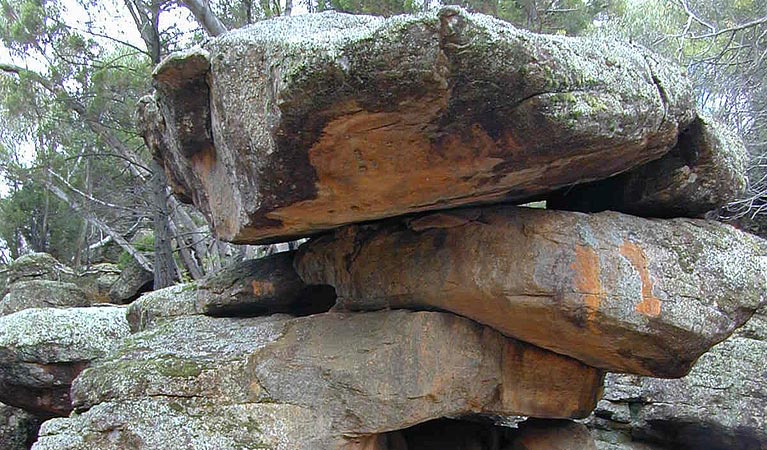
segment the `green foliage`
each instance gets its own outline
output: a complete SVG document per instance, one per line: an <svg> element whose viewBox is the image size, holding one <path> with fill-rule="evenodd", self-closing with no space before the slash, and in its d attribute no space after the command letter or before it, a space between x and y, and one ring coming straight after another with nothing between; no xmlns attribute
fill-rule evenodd
<svg viewBox="0 0 767 450"><path fill-rule="evenodd" d="M132 243L134 248L138 251L148 254L154 252L155 238L153 233L147 233ZM130 264L133 262L133 258L127 251L123 251L120 255L117 263L119 268L123 270Z"/></svg>

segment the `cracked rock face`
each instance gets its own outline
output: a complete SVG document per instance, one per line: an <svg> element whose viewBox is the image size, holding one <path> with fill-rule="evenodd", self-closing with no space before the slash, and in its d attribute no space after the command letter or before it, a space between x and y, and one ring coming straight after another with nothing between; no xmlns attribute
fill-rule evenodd
<svg viewBox="0 0 767 450"><path fill-rule="evenodd" d="M500 206L436 213L379 224L349 226L300 246L295 267L306 283L334 285L340 309L369 310L392 308L441 309L468 317L510 336L607 370L663 377L683 377L698 357L743 324L767 299L767 245L763 240L721 223L689 219L649 220L617 213L590 214Z"/></svg>
<svg viewBox="0 0 767 450"><path fill-rule="evenodd" d="M279 315L259 318L214 318L199 315L171 318L130 337L111 357L84 371L73 387L73 400L79 414L45 423L35 450L113 449L124 448L140 449L237 448L363 450L377 434L404 429L433 419L479 414L555 417L581 417L590 413L601 391L602 373L574 360L515 341L464 318L437 312L392 311L348 314L328 313L299 318Z"/></svg>
<svg viewBox="0 0 767 450"><path fill-rule="evenodd" d="M222 35L199 49L172 55L155 70L156 96L141 101L144 136L163 161L177 195L196 204L206 215L218 237L238 243L263 243L310 235L345 224L455 206L530 198L569 185L606 178L660 157L676 144L678 134L695 118L690 84L680 70L641 48L621 43L531 34L507 23L450 6L418 16L398 16L387 19L334 13L273 19Z"/></svg>
<svg viewBox="0 0 767 450"><path fill-rule="evenodd" d="M678 144L668 154L657 160L610 179L573 187L561 191L548 199L548 206L553 209L563 209L590 212L613 210L646 217L698 217L738 199L746 192L748 154L742 140L722 125L709 118L698 117L680 136Z"/></svg>
<svg viewBox="0 0 767 450"><path fill-rule="evenodd" d="M21 408L43 418L68 415L72 408L70 397L70 387L73 380L93 360L104 356L119 345L129 332L124 309L115 307L63 308L26 309L0 318L0 402Z"/></svg>
<svg viewBox="0 0 767 450"><path fill-rule="evenodd" d="M759 450L767 448L767 383L767 368L764 363L767 358L767 316L763 313L756 315L732 336L701 357L688 376L678 380L663 380L625 375L609 374L606 380L605 393L589 423L598 439L600 450L678 449L737 450Z"/></svg>

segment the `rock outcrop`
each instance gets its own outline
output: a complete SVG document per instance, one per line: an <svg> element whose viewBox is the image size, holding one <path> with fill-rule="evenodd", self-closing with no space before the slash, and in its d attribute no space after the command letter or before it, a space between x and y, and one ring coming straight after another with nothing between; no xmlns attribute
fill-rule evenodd
<svg viewBox="0 0 767 450"><path fill-rule="evenodd" d="M68 282L74 282L76 278L74 271L70 268L61 263L48 253L31 253L23 256L16 259L4 269L4 282L2 296L6 295L12 284L22 281L39 280L44 280Z"/></svg>
<svg viewBox="0 0 767 450"><path fill-rule="evenodd" d="M345 224L461 205L523 199L569 185L606 178L662 156L676 144L677 136L695 118L691 87L683 72L640 47L612 42L540 35L518 30L508 23L450 6L426 14L385 19L334 13L282 18L228 33L205 44L204 48L170 56L154 71L157 99L144 98L141 110L146 140L164 162L177 195L198 205L219 237L233 242L263 243L310 235Z"/></svg>
<svg viewBox="0 0 767 450"><path fill-rule="evenodd" d="M61 308L27 309L0 318L0 402L24 409L40 417L66 416L71 411L70 388L72 381L92 360L102 357L115 348L129 333L124 309L115 307Z"/></svg>
<svg viewBox="0 0 767 450"><path fill-rule="evenodd" d="M612 210L648 217L698 217L738 199L744 194L747 186L746 170L748 154L741 139L711 119L699 117L680 135L678 145L662 158L610 179L565 189L548 199L549 208L593 212Z"/></svg>
<svg viewBox="0 0 767 450"><path fill-rule="evenodd" d="M767 316L758 314L732 336L701 357L688 376L678 380L668 380L613 374L607 376L605 393L589 423L598 438L600 450L666 449L749 450L761 450L767 447L767 370L764 363L767 359Z"/></svg>
<svg viewBox="0 0 767 450"><path fill-rule="evenodd" d="M76 285L72 283L36 279L28 281L18 281L10 285L8 294L0 300L0 316L31 308L66 307L80 307L89 306L90 302L86 297L85 292Z"/></svg>
<svg viewBox="0 0 767 450"><path fill-rule="evenodd" d="M359 314L328 313L299 318L279 315L259 318L214 318L198 315L174 317L131 337L113 356L85 370L72 386L73 403L82 413L74 417L46 423L35 449L74 449L86 444L93 449L131 448L148 450L161 441L166 449L199 448L235 449L234 442L247 448L299 449L359 449L375 435L402 429L433 419L476 414L581 417L591 412L601 390L602 372L573 360L508 338L468 320L445 313L394 311ZM243 425L243 432L232 432Z"/></svg>
<svg viewBox="0 0 767 450"><path fill-rule="evenodd" d="M583 425L570 420L589 416L603 391L604 369L665 377L682 377L703 353L689 377L667 382L612 374L608 393L590 423L603 446L607 438L659 436L673 425L698 423L689 433L706 440L712 423L739 439L764 422L760 412L745 413L763 402L761 359L740 354L761 352L759 326L751 326L704 355L767 304L767 243L724 224L693 219L645 219L616 212L589 214L487 204L547 198L559 189L657 165L658 178L643 185L641 209L656 204L672 217L707 208L742 189L743 172L738 157L720 159L723 139L695 115L689 82L681 71L636 45L523 33L505 22L446 6L421 15L378 18L331 13L266 21L212 39L199 48L169 56L153 73L157 92L139 103L144 138L166 170L177 194L201 208L218 236L234 242L265 243L312 235L297 251L240 263L208 278L143 295L126 310L110 308L109 325L92 331L71 325L84 309L30 309L0 318L0 399L47 415L73 414L44 423L34 450L264 449L281 450L507 450L596 449L596 443ZM726 392L733 397L721 417L692 407ZM718 373L736 353L743 361L733 379ZM67 316L39 331L27 329L31 322ZM687 209L669 210L669 204L687 202ZM141 291L136 290L115 300L129 301Z"/></svg>
<svg viewBox="0 0 767 450"><path fill-rule="evenodd" d="M335 287L340 308L354 310L392 308L441 309L468 317L516 338L608 370L664 377L682 377L701 354L728 336L764 303L767 290L767 246L759 239L723 224L685 219L652 221L616 213L585 214L510 207L495 207L436 213L384 224L351 226L303 245L296 264L299 273L308 284L328 284Z"/></svg>

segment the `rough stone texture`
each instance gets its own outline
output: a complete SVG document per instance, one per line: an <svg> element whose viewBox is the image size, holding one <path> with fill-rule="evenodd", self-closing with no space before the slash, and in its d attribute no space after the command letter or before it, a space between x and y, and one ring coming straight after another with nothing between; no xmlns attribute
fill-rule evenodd
<svg viewBox="0 0 767 450"><path fill-rule="evenodd" d="M275 313L288 313L296 315L303 315L327 311L335 302L335 292L330 286L307 286L300 278L293 268L294 251L278 253L258 259L248 260L236 263L215 273L201 281L198 293L199 308L206 314L215 316L252 315L261 315Z"/></svg>
<svg viewBox="0 0 767 450"><path fill-rule="evenodd" d="M676 143L678 133L693 120L694 110L690 84L681 71L640 47L613 42L534 34L516 29L509 23L447 6L422 15L381 18L328 13L274 19L220 36L199 49L172 55L155 70L156 99L144 98L140 106L145 137L164 163L178 196L201 207L219 238L242 243L264 243L308 235L350 223L474 203L520 200L565 186L609 177L662 156Z"/></svg>
<svg viewBox="0 0 767 450"><path fill-rule="evenodd" d="M84 291L72 283L36 279L28 281L19 281L11 285L8 294L0 300L0 316L31 308L62 307L78 307L89 306L89 302Z"/></svg>
<svg viewBox="0 0 767 450"><path fill-rule="evenodd" d="M32 415L25 411L0 403L0 449L7 450L28 450L36 438L41 421Z"/></svg>
<svg viewBox="0 0 767 450"><path fill-rule="evenodd" d="M402 429L436 418L481 413L507 415L537 415L547 417L575 417L589 414L601 390L601 372L567 358L503 337L499 333L468 320L445 313L392 311L350 314L327 313L298 318L278 315L254 318L216 318L197 315L169 319L130 337L112 357L85 370L73 385L73 402L80 413L69 419L45 423L36 449L121 449L116 442L134 442L133 449L245 448L362 450L369 441L364 436ZM250 433L242 437L244 426Z"/></svg>
<svg viewBox="0 0 767 450"><path fill-rule="evenodd" d="M203 314L197 299L197 283L183 283L154 291L144 294L128 306L126 317L132 332L138 332L155 326L160 322L182 316Z"/></svg>
<svg viewBox="0 0 767 450"><path fill-rule="evenodd" d="M73 270L59 262L52 255L45 253L31 253L20 257L15 260L4 269L4 275L5 285L2 286L2 296L6 295L11 285L19 281L32 280L45 280L71 282L75 281L75 274Z"/></svg>
<svg viewBox="0 0 767 450"><path fill-rule="evenodd" d="M606 381L605 394L589 424L601 442L599 450L659 449L706 450L762 450L767 448L767 370L765 363L767 359L767 322L763 314L758 314L734 335L701 357L688 376L678 380L663 380L625 375L609 374Z"/></svg>
<svg viewBox="0 0 767 450"><path fill-rule="evenodd" d="M296 260L297 270L306 283L334 285L340 309L422 308L448 310L490 326L510 336L608 370L664 377L684 376L698 356L729 335L766 301L767 246L763 240L720 223L689 219L649 220L616 213L587 214L501 206L437 213L389 223L347 227L302 245Z"/></svg>
<svg viewBox="0 0 767 450"><path fill-rule="evenodd" d="M0 402L22 408L42 417L67 415L72 409L69 390L72 380L93 360L104 356L113 349L129 334L124 308L112 307L26 309L16 313L0 317Z"/></svg>
<svg viewBox="0 0 767 450"><path fill-rule="evenodd" d="M608 210L621 211L640 216L663 217L698 217L738 199L744 194L747 184L746 174L748 159L748 154L741 139L722 125L708 118L699 117L680 136L678 144L668 154L657 160L610 179L565 189L547 200L549 208L594 212Z"/></svg>
<svg viewBox="0 0 767 450"><path fill-rule="evenodd" d="M120 274L119 278L114 282L108 292L108 296L111 301L118 304L126 304L131 302L144 292L151 290L154 278L153 273L146 270L135 261L131 260Z"/></svg>
<svg viewBox="0 0 767 450"><path fill-rule="evenodd" d="M597 450L595 442L586 426L570 421L535 420L531 419L519 425L519 431L515 433L513 443L507 450Z"/></svg>
<svg viewBox="0 0 767 450"><path fill-rule="evenodd" d="M121 272L119 268L116 264L108 263L100 263L92 266L83 271L78 273L76 284L83 290L91 303L106 303L110 300L108 294L113 285L119 278Z"/></svg>

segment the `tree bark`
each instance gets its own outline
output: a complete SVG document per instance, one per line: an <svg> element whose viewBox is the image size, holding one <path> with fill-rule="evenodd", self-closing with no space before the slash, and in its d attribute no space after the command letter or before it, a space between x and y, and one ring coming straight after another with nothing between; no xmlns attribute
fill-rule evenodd
<svg viewBox="0 0 767 450"><path fill-rule="evenodd" d="M227 29L210 8L208 0L184 0L182 2L192 13L196 19L209 35L216 36L226 33Z"/></svg>
<svg viewBox="0 0 767 450"><path fill-rule="evenodd" d="M171 232L169 222L169 213L166 198L166 186L167 182L164 171L157 162L153 162L153 175L151 179L151 184L154 207L154 285L154 289L160 289L173 285L178 277L171 244Z"/></svg>

